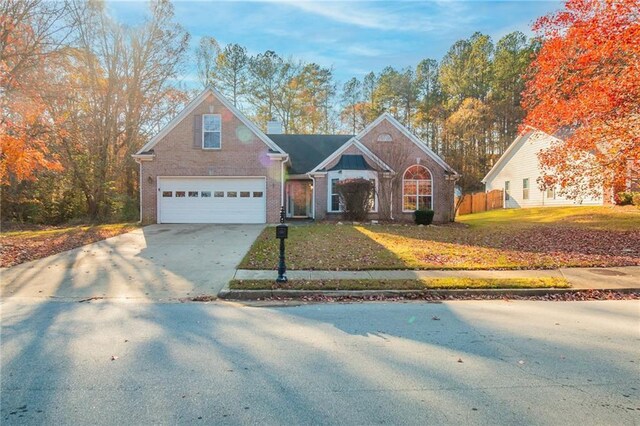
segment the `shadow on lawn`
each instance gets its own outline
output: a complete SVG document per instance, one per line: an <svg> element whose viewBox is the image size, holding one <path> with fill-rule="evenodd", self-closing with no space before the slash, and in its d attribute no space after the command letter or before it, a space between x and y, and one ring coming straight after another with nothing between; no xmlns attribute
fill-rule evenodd
<svg viewBox="0 0 640 426"><path fill-rule="evenodd" d="M552 226L528 226L522 229L506 228L461 228L457 226L441 226L422 228L411 226L376 226L356 227L363 235L381 245L383 249L395 252L406 268L439 267L438 262L429 259L438 259L444 267L468 269L499 267L534 267L585 266L611 266L640 265L640 230L622 231L609 231L593 229L584 229L556 224ZM470 263L460 265L467 257Z"/></svg>

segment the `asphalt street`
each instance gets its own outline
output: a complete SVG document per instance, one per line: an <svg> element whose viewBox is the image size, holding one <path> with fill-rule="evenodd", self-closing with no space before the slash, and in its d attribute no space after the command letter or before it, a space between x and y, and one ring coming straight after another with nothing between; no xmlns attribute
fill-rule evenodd
<svg viewBox="0 0 640 426"><path fill-rule="evenodd" d="M324 304L280 307L251 307L230 303L146 303L127 301L60 302L12 297L1 300L1 382L0 423L5 424L415 424L640 424L640 301L543 302L513 301L459 301L435 304L411 303Z"/></svg>

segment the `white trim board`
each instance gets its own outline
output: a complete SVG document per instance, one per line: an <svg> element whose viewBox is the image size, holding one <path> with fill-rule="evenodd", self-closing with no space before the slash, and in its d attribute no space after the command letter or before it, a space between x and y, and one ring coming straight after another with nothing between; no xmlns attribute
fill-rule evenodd
<svg viewBox="0 0 640 426"><path fill-rule="evenodd" d="M205 89L195 98L178 114L164 127L146 144L134 155L141 155L142 153L150 150L172 130L188 116L192 113L195 108L203 102L210 93L215 97L228 109L261 140L270 148L275 151L282 154L286 154L281 148L270 139L250 120L228 101L225 97L212 87L209 87Z"/></svg>
<svg viewBox="0 0 640 426"><path fill-rule="evenodd" d="M401 183L402 187L401 196L401 209L402 213L413 213L415 210L405 210L404 207L405 190L404 187L405 180L404 176L411 167L418 166L423 168L429 173L431 185L431 204L430 209L435 211L435 199L434 192L435 194L434 186L435 182L434 181L433 174L429 168L421 164L414 164L407 167L403 173ZM416 206L417 204L417 199L419 191L416 184Z"/></svg>
<svg viewBox="0 0 640 426"><path fill-rule="evenodd" d="M456 176L461 176L453 169L440 157L434 152L422 141L399 122L389 113L386 111L354 137L359 140L367 134L385 119L391 123L397 129L437 163L447 171L448 171Z"/></svg>
<svg viewBox="0 0 640 426"><path fill-rule="evenodd" d="M354 137L353 137L345 143L309 172L307 174L317 173L321 169L325 167L337 158L350 147L354 146L360 150L363 154L385 171L389 171L393 173L393 169L378 157Z"/></svg>

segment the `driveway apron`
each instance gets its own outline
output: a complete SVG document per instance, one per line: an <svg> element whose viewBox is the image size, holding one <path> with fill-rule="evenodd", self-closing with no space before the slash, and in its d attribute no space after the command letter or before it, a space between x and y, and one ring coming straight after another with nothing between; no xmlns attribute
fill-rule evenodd
<svg viewBox="0 0 640 426"><path fill-rule="evenodd" d="M105 297L112 298L137 298L154 300L190 297L203 294L214 295L233 277L236 267L262 230L265 225L234 225L183 224L177 225L152 225L121 235L65 252L1 270L1 296L77 298Z"/></svg>

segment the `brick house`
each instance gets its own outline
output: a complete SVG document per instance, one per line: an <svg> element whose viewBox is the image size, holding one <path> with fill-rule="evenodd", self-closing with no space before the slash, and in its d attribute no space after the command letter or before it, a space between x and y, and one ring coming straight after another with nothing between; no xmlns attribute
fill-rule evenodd
<svg viewBox="0 0 640 426"><path fill-rule="evenodd" d="M286 135L274 129L267 135L214 89L208 88L193 100L133 157L140 165L140 208L142 223L277 223L279 219L281 206L285 206L287 218L340 219L342 206L335 191L336 181L349 178L365 178L373 181L376 190L369 219L398 220L411 220L414 209L430 208L435 210L434 222L445 222L453 219L454 185L459 175L421 141L386 112L357 135Z"/></svg>

